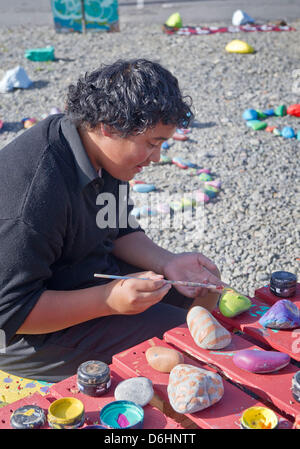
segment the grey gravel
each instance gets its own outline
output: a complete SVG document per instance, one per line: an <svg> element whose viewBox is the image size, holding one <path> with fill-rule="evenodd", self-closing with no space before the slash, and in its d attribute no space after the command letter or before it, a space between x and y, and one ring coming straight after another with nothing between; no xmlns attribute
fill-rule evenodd
<svg viewBox="0 0 300 449"><path fill-rule="evenodd" d="M299 269L300 244L299 140L276 137L264 131L256 132L246 127L241 115L246 108L263 109L300 102L300 59L299 32L242 33L195 36L166 36L159 25L125 24L119 33L56 34L52 26L7 28L2 29L0 40L0 80L8 70L21 64L34 84L28 89L18 89L0 96L0 118L6 123L0 134L0 149L23 132L21 121L23 117L36 117L39 121L54 107L63 109L67 86L85 72L96 68L101 62L110 63L119 58L143 57L156 60L172 71L178 78L184 94L192 96L196 115L189 142L172 142L167 154L184 158L211 170L215 178L221 179L222 187L219 195L204 206L188 212L183 221L170 228L170 220L163 226L161 217L141 218L140 222L154 241L173 252L200 251L213 260L220 269L223 279L245 294L254 295L254 290L267 283L272 271L283 270L297 273ZM154 165L144 169L136 178L155 184L159 191L148 194L132 193L133 200L145 205L150 197L154 201L163 194L180 197L201 187L199 180L174 165ZM31 62L24 57L25 49L54 45L56 60L52 62ZM256 53L251 55L227 54L224 49L227 43L234 38L245 40L256 49ZM272 118L267 123L280 126L289 125L300 131L300 120L294 117ZM300 29L300 21L289 24Z"/></svg>

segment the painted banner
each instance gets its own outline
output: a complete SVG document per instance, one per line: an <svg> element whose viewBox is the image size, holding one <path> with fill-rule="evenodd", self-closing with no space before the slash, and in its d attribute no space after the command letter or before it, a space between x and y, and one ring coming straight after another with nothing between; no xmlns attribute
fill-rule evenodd
<svg viewBox="0 0 300 449"><path fill-rule="evenodd" d="M55 30L60 33L68 32L103 31L119 31L118 12L118 0L84 0L83 2L80 0L51 0L51 6L54 20Z"/></svg>

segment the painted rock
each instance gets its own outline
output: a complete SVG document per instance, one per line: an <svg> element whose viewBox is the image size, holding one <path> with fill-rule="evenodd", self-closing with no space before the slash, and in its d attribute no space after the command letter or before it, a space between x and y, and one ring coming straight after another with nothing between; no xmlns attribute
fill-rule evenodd
<svg viewBox="0 0 300 449"><path fill-rule="evenodd" d="M243 119L248 121L249 120L257 120L258 118L258 114L256 110L252 109L246 109L243 114Z"/></svg>
<svg viewBox="0 0 300 449"><path fill-rule="evenodd" d="M248 127L250 127L254 130L262 130L266 128L267 127L267 123L263 121L257 120L250 120L246 122Z"/></svg>
<svg viewBox="0 0 300 449"><path fill-rule="evenodd" d="M181 158L179 157L173 157L172 161L173 163L174 164L180 168L185 169L189 168L188 167L187 163Z"/></svg>
<svg viewBox="0 0 300 449"><path fill-rule="evenodd" d="M197 203L205 203L209 202L210 199L208 195L201 190L197 190L195 193L195 198Z"/></svg>
<svg viewBox="0 0 300 449"><path fill-rule="evenodd" d="M182 26L182 20L180 15L177 11L176 13L174 13L169 17L165 23L166 25L170 27L181 28Z"/></svg>
<svg viewBox="0 0 300 449"><path fill-rule="evenodd" d="M203 172L199 175L199 179L202 181L206 181L204 182L210 181L212 180L212 176L208 173Z"/></svg>
<svg viewBox="0 0 300 449"><path fill-rule="evenodd" d="M275 329L292 329L300 327L300 310L292 301L285 299L276 302L259 320L259 322L262 326Z"/></svg>
<svg viewBox="0 0 300 449"><path fill-rule="evenodd" d="M156 190L156 187L152 184L137 184L133 185L133 190L140 193L147 193Z"/></svg>
<svg viewBox="0 0 300 449"><path fill-rule="evenodd" d="M160 346L155 346L148 348L145 354L148 364L154 369L161 372L168 373L172 370L175 366L184 362L184 358L182 354L174 349Z"/></svg>
<svg viewBox="0 0 300 449"><path fill-rule="evenodd" d="M172 158L171 158L168 156L164 154L161 154L159 163L161 164L165 164L172 163Z"/></svg>
<svg viewBox="0 0 300 449"><path fill-rule="evenodd" d="M53 115L58 114L62 112L59 108L53 107L52 107L50 111L49 115Z"/></svg>
<svg viewBox="0 0 300 449"><path fill-rule="evenodd" d="M214 179L216 180L210 181L205 182L205 186L210 185L217 188L218 189L220 189L221 185L221 181L218 179Z"/></svg>
<svg viewBox="0 0 300 449"><path fill-rule="evenodd" d="M217 197L216 196L219 191L219 189L213 186L209 185L205 185L204 193L205 193L211 198Z"/></svg>
<svg viewBox="0 0 300 449"><path fill-rule="evenodd" d="M152 381L145 377L133 377L125 380L119 383L115 389L114 396L116 400L126 400L131 401L143 407L149 403L153 397L154 393Z"/></svg>
<svg viewBox="0 0 300 449"><path fill-rule="evenodd" d="M198 169L197 174L205 173L209 174L211 173L210 169L202 168L203 169Z"/></svg>
<svg viewBox="0 0 300 449"><path fill-rule="evenodd" d="M273 133L275 136L281 136L281 132L278 128L274 128Z"/></svg>
<svg viewBox="0 0 300 449"><path fill-rule="evenodd" d="M286 126L282 128L281 133L282 137L287 138L295 138L296 136L295 132L293 128L289 126Z"/></svg>
<svg viewBox="0 0 300 449"><path fill-rule="evenodd" d="M247 13L241 10L237 10L233 13L232 20L232 25L237 26L238 26L244 25L250 23L254 23L254 19L250 17Z"/></svg>
<svg viewBox="0 0 300 449"><path fill-rule="evenodd" d="M129 184L131 187L136 184L146 184L144 181L132 179L132 180L129 181Z"/></svg>
<svg viewBox="0 0 300 449"><path fill-rule="evenodd" d="M297 133L297 140L300 140L300 129Z"/></svg>
<svg viewBox="0 0 300 449"><path fill-rule="evenodd" d="M193 306L189 311L187 315L187 324L190 332L196 344L200 347L204 349L221 349L229 345L231 341L231 336L230 332L221 325L208 310L203 307L199 306Z"/></svg>
<svg viewBox="0 0 300 449"><path fill-rule="evenodd" d="M292 115L298 117L300 117L300 104L292 104L294 105L290 105L287 109L287 114Z"/></svg>
<svg viewBox="0 0 300 449"><path fill-rule="evenodd" d="M207 408L219 401L223 397L224 391L223 382L221 376L210 371L187 364L179 364L172 369L169 376L169 380L167 390L170 403L173 409L179 413L194 413Z"/></svg>
<svg viewBox="0 0 300 449"><path fill-rule="evenodd" d="M264 129L268 132L273 132L276 127L274 126L268 126Z"/></svg>
<svg viewBox="0 0 300 449"><path fill-rule="evenodd" d="M19 66L7 71L4 76L2 80L0 82L0 93L5 93L10 91L14 89L15 88L22 88L26 89L30 87L33 83L29 78L25 70L25 69L20 66Z"/></svg>
<svg viewBox="0 0 300 449"><path fill-rule="evenodd" d="M181 141L185 141L189 139L189 137L185 134L180 133L176 132L175 132L172 137L174 140Z"/></svg>
<svg viewBox="0 0 300 449"><path fill-rule="evenodd" d="M155 216L157 215L157 211L154 209L150 208L147 206L142 206L140 209L140 216L143 217L151 216Z"/></svg>
<svg viewBox="0 0 300 449"><path fill-rule="evenodd" d="M285 105L281 105L277 107L274 111L276 116L283 116L287 115L287 109Z"/></svg>
<svg viewBox="0 0 300 449"><path fill-rule="evenodd" d="M243 54L250 53L254 53L254 48L247 43L243 41L239 40L232 40L231 42L226 45L225 50L230 53L238 53Z"/></svg>
<svg viewBox="0 0 300 449"><path fill-rule="evenodd" d="M263 112L259 110L256 110L258 118L259 119L263 119L267 118L267 115Z"/></svg>
<svg viewBox="0 0 300 449"><path fill-rule="evenodd" d="M177 128L176 131L177 132L181 134L187 134L191 132L191 129L189 128Z"/></svg>
<svg viewBox="0 0 300 449"><path fill-rule="evenodd" d="M162 143L161 148L165 150L169 149L170 147L169 143L166 141Z"/></svg>
<svg viewBox="0 0 300 449"><path fill-rule="evenodd" d="M268 110L264 110L263 113L267 116L274 116L275 114L274 109L266 109Z"/></svg>
<svg viewBox="0 0 300 449"><path fill-rule="evenodd" d="M23 123L23 127L26 129L27 129L33 126L37 123L37 119L35 118L28 118L30 119L26 119Z"/></svg>
<svg viewBox="0 0 300 449"><path fill-rule="evenodd" d="M182 209L191 209L191 208L196 206L196 200L192 198L184 197L183 199L182 197L181 203Z"/></svg>
<svg viewBox="0 0 300 449"><path fill-rule="evenodd" d="M0 131L3 127L4 123L1 119L0 122Z"/></svg>
<svg viewBox="0 0 300 449"><path fill-rule="evenodd" d="M219 303L219 309L223 316L230 317L234 317L249 309L252 303L249 298L231 289L224 289L224 292L221 297Z"/></svg>
<svg viewBox="0 0 300 449"><path fill-rule="evenodd" d="M267 373L280 370L289 364L290 360L290 356L287 354L275 351L253 350L241 350L235 353L233 357L233 361L236 366L244 370L255 373Z"/></svg>

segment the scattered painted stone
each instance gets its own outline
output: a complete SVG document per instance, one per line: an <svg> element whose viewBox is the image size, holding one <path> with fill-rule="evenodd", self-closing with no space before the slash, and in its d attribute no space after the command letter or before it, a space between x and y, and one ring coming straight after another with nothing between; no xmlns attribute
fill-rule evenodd
<svg viewBox="0 0 300 449"><path fill-rule="evenodd" d="M197 203L205 203L209 202L210 199L208 195L201 190L197 190L195 193L195 198Z"/></svg>
<svg viewBox="0 0 300 449"><path fill-rule="evenodd" d="M234 317L249 309L252 303L249 298L231 289L225 289L219 301L219 309L222 314L227 317Z"/></svg>
<svg viewBox="0 0 300 449"><path fill-rule="evenodd" d="M210 169L202 168L203 169L199 169L197 172L197 174L205 173L210 174L211 173Z"/></svg>
<svg viewBox="0 0 300 449"><path fill-rule="evenodd" d="M283 368L289 364L290 360L290 356L287 354L275 351L255 350L241 350L235 353L233 357L233 361L236 366L244 370L255 373L267 373L277 371Z"/></svg>
<svg viewBox="0 0 300 449"><path fill-rule="evenodd" d="M196 345L204 349L221 349L229 345L231 341L231 335L229 331L222 326L208 310L203 307L199 306L193 306L189 311L187 315L187 325Z"/></svg>
<svg viewBox="0 0 300 449"><path fill-rule="evenodd" d="M285 138L295 138L296 136L296 134L293 128L289 126L286 126L282 128L281 132L281 136Z"/></svg>
<svg viewBox="0 0 300 449"><path fill-rule="evenodd" d="M294 105L290 105L287 109L287 114L298 117L300 117L300 104L292 104Z"/></svg>
<svg viewBox="0 0 300 449"><path fill-rule="evenodd" d="M258 119L262 120L268 117L267 116L264 112L263 112L259 110L257 110Z"/></svg>
<svg viewBox="0 0 300 449"><path fill-rule="evenodd" d="M58 114L62 112L59 108L53 107L50 109L50 111L49 115L53 115Z"/></svg>
<svg viewBox="0 0 300 449"><path fill-rule="evenodd" d="M254 130L262 130L266 128L267 127L267 123L264 121L256 120L252 120L247 122L247 126L251 127Z"/></svg>
<svg viewBox="0 0 300 449"><path fill-rule="evenodd" d="M203 172L198 176L201 181L206 181L204 182L211 181L212 181L212 176L208 173Z"/></svg>
<svg viewBox="0 0 300 449"><path fill-rule="evenodd" d="M243 114L243 116L242 116L244 120L257 120L258 118L258 112L256 110L252 109L246 109Z"/></svg>
<svg viewBox="0 0 300 449"><path fill-rule="evenodd" d="M274 109L266 109L268 110L264 110L263 113L267 116L274 116L275 114Z"/></svg>
<svg viewBox="0 0 300 449"><path fill-rule="evenodd" d="M153 191L157 190L156 189L155 185L151 184L136 184L132 187L134 191L141 193L147 193Z"/></svg>
<svg viewBox="0 0 300 449"><path fill-rule="evenodd" d="M131 187L137 184L146 184L145 182L141 180L131 179L129 182L129 184Z"/></svg>
<svg viewBox="0 0 300 449"><path fill-rule="evenodd" d="M276 302L259 320L259 322L262 326L275 329L292 329L300 327L300 310L292 301L285 299Z"/></svg>
<svg viewBox="0 0 300 449"><path fill-rule="evenodd" d="M274 111L276 116L283 116L287 115L287 109L285 105L281 105L277 107Z"/></svg>
<svg viewBox="0 0 300 449"><path fill-rule="evenodd" d="M177 413L194 413L207 408L218 402L223 397L224 391L223 381L219 374L187 364L179 364L172 369L169 376L169 380L167 390L169 400L172 407Z"/></svg>
<svg viewBox="0 0 300 449"><path fill-rule="evenodd" d="M172 161L173 163L174 164L180 168L185 169L189 168L188 167L187 163L182 158L178 157L173 157Z"/></svg>
<svg viewBox="0 0 300 449"><path fill-rule="evenodd" d="M183 134L175 132L172 137L174 140L181 141L186 141L190 138L185 134Z"/></svg>
<svg viewBox="0 0 300 449"><path fill-rule="evenodd" d="M11 91L15 88L24 88L24 89L28 88L32 85L32 81L29 78L25 70L20 66L18 66L13 69L9 70L8 70L0 82L0 93L5 93Z"/></svg>
<svg viewBox="0 0 300 449"><path fill-rule="evenodd" d="M116 400L124 400L131 401L143 407L147 405L152 399L154 394L153 385L151 380L145 377L133 377L125 380L119 383L115 389L114 396Z"/></svg>
<svg viewBox="0 0 300 449"><path fill-rule="evenodd" d="M157 211L154 209L150 208L147 206L142 206L140 209L140 216L143 217L151 216L155 216L157 215Z"/></svg>
<svg viewBox="0 0 300 449"><path fill-rule="evenodd" d="M196 206L196 200L192 198L188 198L184 197L181 201L181 205L182 209L190 209Z"/></svg>
<svg viewBox="0 0 300 449"><path fill-rule="evenodd" d="M160 155L160 159L159 163L162 164L167 164L172 163L172 158L164 154L162 154Z"/></svg>
<svg viewBox="0 0 300 449"><path fill-rule="evenodd" d="M274 126L267 126L265 129L266 131L272 133L276 127Z"/></svg>
<svg viewBox="0 0 300 449"><path fill-rule="evenodd" d="M52 46L46 46L48 47L41 48L27 49L25 52L25 57L30 60L33 61L52 61L55 59L54 52L54 47Z"/></svg>
<svg viewBox="0 0 300 449"><path fill-rule="evenodd" d="M225 50L230 53L239 53L241 54L254 53L254 48L247 43L243 41L239 40L232 40L231 42L226 45Z"/></svg>
<svg viewBox="0 0 300 449"><path fill-rule="evenodd" d="M0 122L0 131L3 127L4 123L1 119Z"/></svg>
<svg viewBox="0 0 300 449"><path fill-rule="evenodd" d="M273 129L273 134L276 136L281 136L281 132L280 129L278 129L277 127Z"/></svg>
<svg viewBox="0 0 300 449"><path fill-rule="evenodd" d="M204 192L205 193L211 198L217 197L216 196L219 191L219 189L211 185L205 185Z"/></svg>
<svg viewBox="0 0 300 449"><path fill-rule="evenodd" d="M297 137L296 135L298 141L299 139L300 141L300 129L297 133Z"/></svg>
<svg viewBox="0 0 300 449"><path fill-rule="evenodd" d="M169 149L170 147L169 143L166 141L162 143L161 148L165 150Z"/></svg>
<svg viewBox="0 0 300 449"><path fill-rule="evenodd" d="M27 129L33 126L37 123L37 119L35 118L27 118L22 120L23 126L26 130Z"/></svg>
<svg viewBox="0 0 300 449"><path fill-rule="evenodd" d="M182 354L174 349L160 346L155 346L148 348L145 354L148 364L154 369L161 372L168 373L172 370L175 366L184 362L184 358Z"/></svg>
<svg viewBox="0 0 300 449"><path fill-rule="evenodd" d="M221 181L218 179L217 179L210 181L206 181L205 184L205 186L209 185L218 188L216 189L220 189L221 185Z"/></svg>
<svg viewBox="0 0 300 449"><path fill-rule="evenodd" d="M251 17L245 12L241 10L237 10L233 13L232 20L232 24L235 26L239 26L244 25L249 23L253 23L255 22L253 18Z"/></svg>
<svg viewBox="0 0 300 449"><path fill-rule="evenodd" d="M189 128L177 128L176 131L177 132L181 134L187 134L191 132L191 129Z"/></svg>
<svg viewBox="0 0 300 449"><path fill-rule="evenodd" d="M165 23L166 25L170 27L181 28L182 26L182 20L180 15L177 11L176 13L174 13L169 17Z"/></svg>

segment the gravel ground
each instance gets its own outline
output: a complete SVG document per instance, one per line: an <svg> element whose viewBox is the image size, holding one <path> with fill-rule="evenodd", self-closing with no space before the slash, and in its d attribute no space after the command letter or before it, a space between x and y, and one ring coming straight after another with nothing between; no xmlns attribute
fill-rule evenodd
<svg viewBox="0 0 300 449"><path fill-rule="evenodd" d="M212 171L214 177L222 180L222 187L218 196L178 221L162 224L160 217L142 218L140 222L154 241L175 252L188 251L200 251L215 261L221 271L223 279L245 294L253 295L255 289L267 283L272 271L283 270L297 273L299 269L300 245L299 140L276 137L264 131L255 132L247 127L241 115L246 108L263 109L284 104L300 103L300 59L299 32L218 34L202 36L166 36L159 26L123 24L120 33L56 34L52 26L47 27L3 29L0 38L0 80L8 69L21 65L34 83L30 89L18 89L0 96L0 118L6 122L0 134L0 149L23 131L21 124L22 117L35 117L39 120L54 107L63 108L67 86L85 72L94 69L102 62L109 63L118 58L145 57L160 62L178 77L183 93L193 97L196 119L187 142L170 141L169 155L182 157ZM134 201L147 205L147 199L169 194L173 199L201 187L200 181L174 165L155 165L144 169L136 178L154 183L159 190L150 194L133 193ZM25 49L54 45L56 60L52 62L31 62L24 57ZM256 53L249 55L228 54L224 50L226 44L234 38L245 40L255 48ZM300 131L300 120L294 117L270 118L269 125L290 125ZM290 24L300 30L300 21Z"/></svg>

